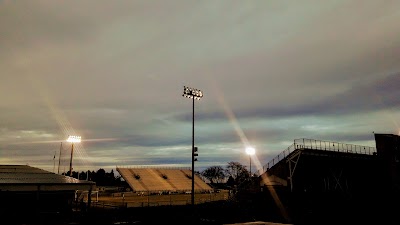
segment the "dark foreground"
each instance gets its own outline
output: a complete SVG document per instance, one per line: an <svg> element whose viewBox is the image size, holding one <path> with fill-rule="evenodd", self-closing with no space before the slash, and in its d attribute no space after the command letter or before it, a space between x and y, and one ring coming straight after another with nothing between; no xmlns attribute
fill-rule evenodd
<svg viewBox="0 0 400 225"><path fill-rule="evenodd" d="M191 205L175 206L141 207L143 208L100 208L93 207L84 212L77 211L69 213L68 215L63 215L55 213L41 213L40 215L25 213L18 217L9 217L6 222L3 217L3 224L16 224L20 225L25 224L52 224L57 225L78 224L82 225L86 224L97 225L128 224L202 224L206 225L217 224L229 224L259 221L282 222L278 217L274 219L272 216L258 216L247 207L243 207L237 204L227 201L215 202L192 206Z"/></svg>
<svg viewBox="0 0 400 225"><path fill-rule="evenodd" d="M193 209L192 205L180 205L128 208L92 207L83 211L73 211L66 213L42 212L38 214L31 211L25 212L8 211L8 213L0 212L1 218L0 224L33 225L73 225L84 225L88 224L95 225L134 224L196 224L200 225L245 223L259 221L274 223L302 225L319 224L317 225L332 224L400 224L399 215L399 204L389 204L385 201L370 198L365 195L361 198L346 198L329 194L330 198L319 195L309 195L293 196L289 199L281 199L284 207L279 210L270 198L259 194L247 195L235 201L218 201L195 205ZM282 213L282 209L286 210L287 218Z"/></svg>

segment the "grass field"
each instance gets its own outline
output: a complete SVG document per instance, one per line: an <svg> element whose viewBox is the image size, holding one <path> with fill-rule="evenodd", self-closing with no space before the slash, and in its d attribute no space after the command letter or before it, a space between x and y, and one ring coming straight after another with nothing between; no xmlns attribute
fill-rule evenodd
<svg viewBox="0 0 400 225"><path fill-rule="evenodd" d="M191 194L160 194L162 195L156 194L144 195L130 192L132 193L123 193L103 194L99 194L97 203L95 198L92 197L92 206L105 207L128 207L126 208L135 207L161 206L163 205L184 205L191 204ZM195 204L199 204L209 202L225 200L229 199L229 192L226 190L221 190L220 192L208 193L195 193Z"/></svg>

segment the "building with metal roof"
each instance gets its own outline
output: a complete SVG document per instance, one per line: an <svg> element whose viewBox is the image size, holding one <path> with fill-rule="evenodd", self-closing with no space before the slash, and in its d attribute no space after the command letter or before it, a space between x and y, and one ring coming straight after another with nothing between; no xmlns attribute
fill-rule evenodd
<svg viewBox="0 0 400 225"><path fill-rule="evenodd" d="M60 175L26 165L0 165L0 191L64 191L87 190L91 190L95 187L95 183L90 181L79 180L71 177Z"/></svg>
<svg viewBox="0 0 400 225"><path fill-rule="evenodd" d="M0 165L0 197L2 200L0 206L0 216L16 221L25 219L29 221L29 218L35 218L44 213L55 215L65 215L72 211L74 203L76 203L76 191L80 190L89 192L88 207L91 201L90 192L96 188L96 182L80 180L62 175L57 174L37 168L26 165Z"/></svg>

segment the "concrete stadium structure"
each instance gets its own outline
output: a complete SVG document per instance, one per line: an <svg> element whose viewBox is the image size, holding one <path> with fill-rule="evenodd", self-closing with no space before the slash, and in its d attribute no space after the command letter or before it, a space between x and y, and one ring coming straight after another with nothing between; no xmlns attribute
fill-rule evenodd
<svg viewBox="0 0 400 225"><path fill-rule="evenodd" d="M353 188L358 188L352 185L360 185L363 181L365 175L370 174L369 170L373 169L372 165L377 165L377 152L375 147L363 146L337 142L308 139L296 139L293 144L269 162L263 166L265 171L260 171L261 177L261 186L268 185L273 180L279 180L276 185L288 186L291 192L298 191L306 191L311 189L321 191L348 191Z"/></svg>
<svg viewBox="0 0 400 225"><path fill-rule="evenodd" d="M354 145L337 142L308 139L296 139L293 144L265 165L259 172L259 183L264 193L259 198L260 207L267 202L273 203L281 209L276 212L285 211L298 222L309 223L338 223L345 224L361 222L371 222L393 224L392 221L400 222L396 213L400 208L398 203L400 199L400 168L399 164L400 154L400 137L392 134L374 134L377 147Z"/></svg>

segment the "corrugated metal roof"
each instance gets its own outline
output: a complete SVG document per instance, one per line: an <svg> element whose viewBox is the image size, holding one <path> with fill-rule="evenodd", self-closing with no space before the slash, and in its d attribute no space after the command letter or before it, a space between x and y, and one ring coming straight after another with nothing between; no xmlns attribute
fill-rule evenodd
<svg viewBox="0 0 400 225"><path fill-rule="evenodd" d="M96 183L89 181L79 180L74 178L56 174L37 168L25 165L0 165L0 185L5 184L9 185L12 184L55 184L59 185L60 184L84 184L93 185Z"/></svg>

